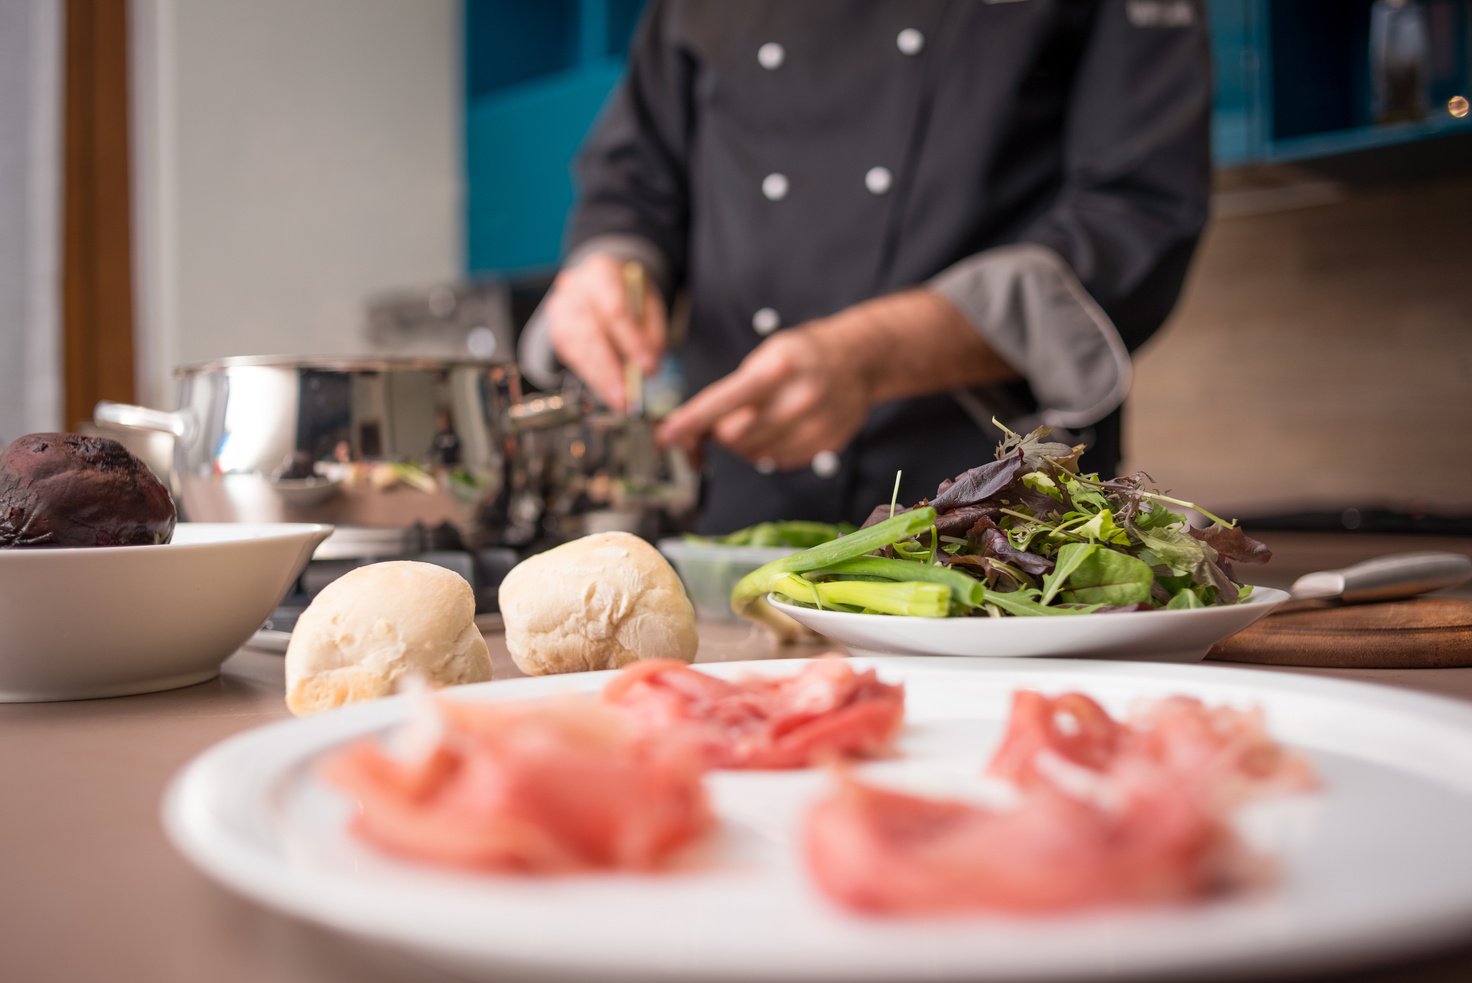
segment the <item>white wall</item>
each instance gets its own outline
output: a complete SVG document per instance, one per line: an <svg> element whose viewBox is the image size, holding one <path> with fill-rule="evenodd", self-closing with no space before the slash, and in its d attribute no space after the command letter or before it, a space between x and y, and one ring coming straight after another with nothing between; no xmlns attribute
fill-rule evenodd
<svg viewBox="0 0 1472 983"><path fill-rule="evenodd" d="M375 293L452 279L462 270L462 127L460 4L457 0L136 0L133 6L135 210L139 296L140 397L151 403L171 405L173 365L238 354L349 354L368 350L362 334L364 300Z"/></svg>
<svg viewBox="0 0 1472 983"><path fill-rule="evenodd" d="M60 59L62 39L61 0L0 0L0 444L28 432L55 430L61 426L60 267Z"/></svg>

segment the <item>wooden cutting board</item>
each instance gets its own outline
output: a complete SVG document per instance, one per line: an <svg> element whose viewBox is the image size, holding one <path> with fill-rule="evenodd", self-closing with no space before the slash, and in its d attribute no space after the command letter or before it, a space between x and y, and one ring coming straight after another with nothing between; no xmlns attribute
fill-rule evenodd
<svg viewBox="0 0 1472 983"><path fill-rule="evenodd" d="M1407 600L1348 605L1325 602L1296 603L1217 644L1207 658L1227 661L1279 665L1351 668L1436 668L1472 666L1472 600L1424 597Z"/></svg>

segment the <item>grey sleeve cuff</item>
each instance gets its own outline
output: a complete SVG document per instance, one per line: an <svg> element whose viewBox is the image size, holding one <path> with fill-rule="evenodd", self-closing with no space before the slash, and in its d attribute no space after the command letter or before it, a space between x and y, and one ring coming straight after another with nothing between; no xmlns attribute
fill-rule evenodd
<svg viewBox="0 0 1472 983"><path fill-rule="evenodd" d="M570 268L594 253L606 254L622 262L634 261L641 264L655 283L667 294L670 288L668 261L652 243L638 235L608 234L589 238L570 251L562 265L564 269ZM518 345L518 361L522 373L537 387L550 390L560 387L563 370L552 348L544 301L532 314L522 332Z"/></svg>
<svg viewBox="0 0 1472 983"><path fill-rule="evenodd" d="M1069 430L1090 426L1120 406L1131 386L1132 368L1129 353L1111 320L1082 286L1067 263L1053 250L1034 243L995 248L960 261L935 276L927 285L952 303L979 331L1003 359L1019 371L1029 383L1044 423Z"/></svg>

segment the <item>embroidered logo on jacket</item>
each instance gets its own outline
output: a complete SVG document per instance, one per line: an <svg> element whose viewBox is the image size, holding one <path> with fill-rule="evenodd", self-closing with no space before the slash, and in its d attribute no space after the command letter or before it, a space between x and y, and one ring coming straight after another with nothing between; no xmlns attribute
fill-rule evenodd
<svg viewBox="0 0 1472 983"><path fill-rule="evenodd" d="M1195 23L1196 16L1195 3L1191 0L1126 0L1126 14L1131 25L1142 28L1159 27L1186 27Z"/></svg>

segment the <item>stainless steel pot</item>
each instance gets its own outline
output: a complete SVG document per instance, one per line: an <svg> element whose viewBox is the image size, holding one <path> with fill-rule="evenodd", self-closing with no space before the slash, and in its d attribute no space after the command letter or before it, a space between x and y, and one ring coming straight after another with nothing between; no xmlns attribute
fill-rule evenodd
<svg viewBox="0 0 1472 983"><path fill-rule="evenodd" d="M355 358L227 358L176 369L178 408L170 412L104 401L93 413L98 424L167 432L174 436L172 485L183 514L192 521L304 521L333 523L340 529L316 555L404 555L443 545L516 545L535 537L541 506L521 498L526 469L509 413L521 398L518 370L506 363L373 357ZM460 543L425 542L427 536L457 536Z"/></svg>
<svg viewBox="0 0 1472 983"><path fill-rule="evenodd" d="M622 531L635 533L653 541L681 530L698 502L698 477L682 449L657 447L652 421L602 412L584 411L576 415L547 412L514 415L529 457L537 462L544 528L552 541L563 541L596 532ZM518 412L529 405L549 404L563 397L543 397L517 407Z"/></svg>

